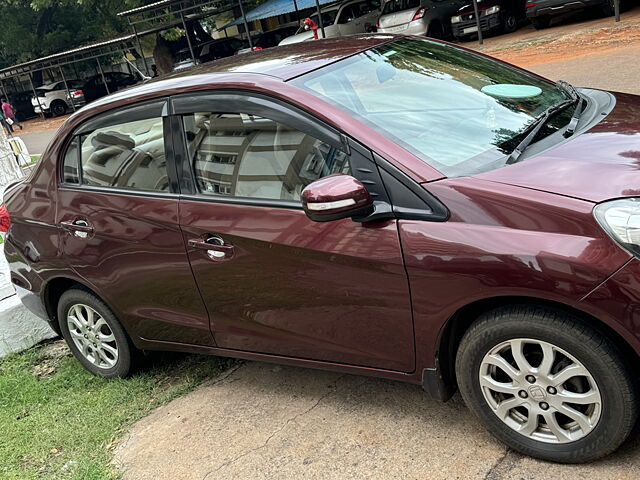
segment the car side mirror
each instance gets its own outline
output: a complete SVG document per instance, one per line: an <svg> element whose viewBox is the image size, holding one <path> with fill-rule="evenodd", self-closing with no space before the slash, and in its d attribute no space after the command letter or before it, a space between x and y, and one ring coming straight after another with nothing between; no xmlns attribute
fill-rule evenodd
<svg viewBox="0 0 640 480"><path fill-rule="evenodd" d="M304 210L306 214L311 220L319 222L331 221L345 218L364 217L373 212L374 208L372 198L363 184L352 176L341 174L333 174L313 182L304 189L301 196Z"/></svg>

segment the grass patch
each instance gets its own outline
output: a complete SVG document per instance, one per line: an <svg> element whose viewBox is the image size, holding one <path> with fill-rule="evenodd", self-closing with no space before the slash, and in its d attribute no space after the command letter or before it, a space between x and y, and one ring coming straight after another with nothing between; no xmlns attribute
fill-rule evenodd
<svg viewBox="0 0 640 480"><path fill-rule="evenodd" d="M156 354L146 359L140 372L128 379L105 380L93 376L84 370L60 342L54 342L8 357L0 362L0 478L4 480L63 479L101 480L118 478L119 474L110 464L112 450L117 444L120 437L132 423L149 413L153 409L187 392L231 365L233 361L215 357L175 354Z"/></svg>

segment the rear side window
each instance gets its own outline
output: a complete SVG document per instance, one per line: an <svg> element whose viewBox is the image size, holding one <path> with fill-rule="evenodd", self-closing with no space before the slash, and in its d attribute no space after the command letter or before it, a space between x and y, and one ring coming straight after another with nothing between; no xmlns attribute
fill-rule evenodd
<svg viewBox="0 0 640 480"><path fill-rule="evenodd" d="M301 191L310 183L322 177L335 173L350 173L348 157L345 152L284 124L263 117L239 113L226 114L202 112L184 116L183 120L189 152L198 190L202 194L230 197L296 201L300 199Z"/></svg>
<svg viewBox="0 0 640 480"><path fill-rule="evenodd" d="M89 133L77 136L69 146L65 155L63 177L65 182L92 186L121 188L148 191L169 191L169 185L165 154L162 117L159 117L123 123L97 129ZM78 158L81 170L78 174Z"/></svg>
<svg viewBox="0 0 640 480"><path fill-rule="evenodd" d="M389 14L413 8L418 8L420 5L420 0L389 0L385 5L383 9L382 14Z"/></svg>
<svg viewBox="0 0 640 480"><path fill-rule="evenodd" d="M76 136L69 145L64 158L63 173L63 179L64 183L77 184L79 183L79 176L78 172L79 160L78 138Z"/></svg>

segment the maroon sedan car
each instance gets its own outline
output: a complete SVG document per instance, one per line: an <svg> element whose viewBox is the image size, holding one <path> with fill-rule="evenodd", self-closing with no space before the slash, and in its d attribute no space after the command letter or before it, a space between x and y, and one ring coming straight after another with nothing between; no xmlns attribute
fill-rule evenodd
<svg viewBox="0 0 640 480"><path fill-rule="evenodd" d="M177 350L291 364L395 379L422 385L435 399L448 400L457 385L468 406L499 439L523 453L559 462L586 462L614 451L630 433L638 413L637 371L640 337L640 101L637 97L555 83L486 56L430 39L378 34L313 42L233 57L106 97L67 119L30 178L7 189L0 225L7 231L5 252L11 267L11 278L25 305L64 336L75 356L92 373L106 377L126 376L139 350Z"/></svg>

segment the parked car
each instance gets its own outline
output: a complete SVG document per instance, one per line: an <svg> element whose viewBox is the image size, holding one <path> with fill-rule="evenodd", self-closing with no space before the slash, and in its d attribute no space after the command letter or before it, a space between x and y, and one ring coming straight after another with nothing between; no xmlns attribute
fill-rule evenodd
<svg viewBox="0 0 640 480"><path fill-rule="evenodd" d="M466 3L466 0L389 0L384 4L381 15L377 23L377 31L383 33L398 33L418 35L426 35L430 37L442 39L451 36L450 18L456 10Z"/></svg>
<svg viewBox="0 0 640 480"><path fill-rule="evenodd" d="M605 16L612 16L614 13L614 0L536 0L527 2L526 7L526 16L530 19L533 26L537 29L549 28L552 18L573 11L589 8L600 8ZM621 0L621 8L627 5Z"/></svg>
<svg viewBox="0 0 640 480"><path fill-rule="evenodd" d="M237 51L236 54L246 53L252 51L258 51L276 46L285 38L296 34L299 28L295 26L290 27L284 27L264 32L258 35L254 38L252 38L253 47L249 48L248 46Z"/></svg>
<svg viewBox="0 0 640 480"><path fill-rule="evenodd" d="M321 9L322 20L322 24L324 28L324 38L331 38L373 31L375 28L376 21L380 14L380 4L379 0L351 0L345 2L331 5ZM285 45L314 39L314 34L312 30L305 30L305 26L301 26L294 35L287 37L278 44ZM308 17L319 27L321 26L317 13ZM320 28L318 34L319 38L323 38Z"/></svg>
<svg viewBox="0 0 640 480"><path fill-rule="evenodd" d="M76 100L80 101L80 95L84 96L84 101L88 103L119 90L133 85L137 83L141 80L139 76L122 72L104 72L104 80L101 74L96 75L86 80L79 91L72 92L72 97Z"/></svg>
<svg viewBox="0 0 640 480"><path fill-rule="evenodd" d="M509 33L515 31L526 19L526 10L525 5L528 0L478 0L478 6L480 22L480 26L483 33ZM477 25L473 3L468 3L457 11L455 15L451 17L451 22L453 34L456 40L463 41L467 40L471 36L477 36Z"/></svg>
<svg viewBox="0 0 640 480"><path fill-rule="evenodd" d="M31 100L32 96L33 96L32 92L24 91L20 92L14 92L8 93L10 102L16 110L16 116L20 122L24 121L37 116L32 105Z"/></svg>
<svg viewBox="0 0 640 480"><path fill-rule="evenodd" d="M248 41L233 37L228 37L230 38L217 39L211 42L206 43L201 47L198 59L202 63L228 57L234 55L239 50L248 47Z"/></svg>
<svg viewBox="0 0 640 480"><path fill-rule="evenodd" d="M82 87L82 82L75 79L67 80L66 87L64 81L53 82L39 86L35 89L37 96L31 96L31 102L34 112L38 114L42 112L45 114L50 114L56 116L64 115L68 110L72 108L71 101L67 92L67 85L70 91L75 91Z"/></svg>
<svg viewBox="0 0 640 480"><path fill-rule="evenodd" d="M640 148L640 97L552 82L476 52L421 37L374 34L326 40L256 52L251 63L239 55L201 66L196 76L188 71L99 100L71 117L57 133L29 178L7 188L0 216L11 280L24 304L63 335L76 358L90 372L108 378L129 375L140 350L176 350L267 361L383 377L422 385L435 399L448 400L457 385L468 407L496 436L515 450L554 462L587 462L616 450L632 430L638 414L638 366L640 350L640 234L640 170L636 153Z"/></svg>

